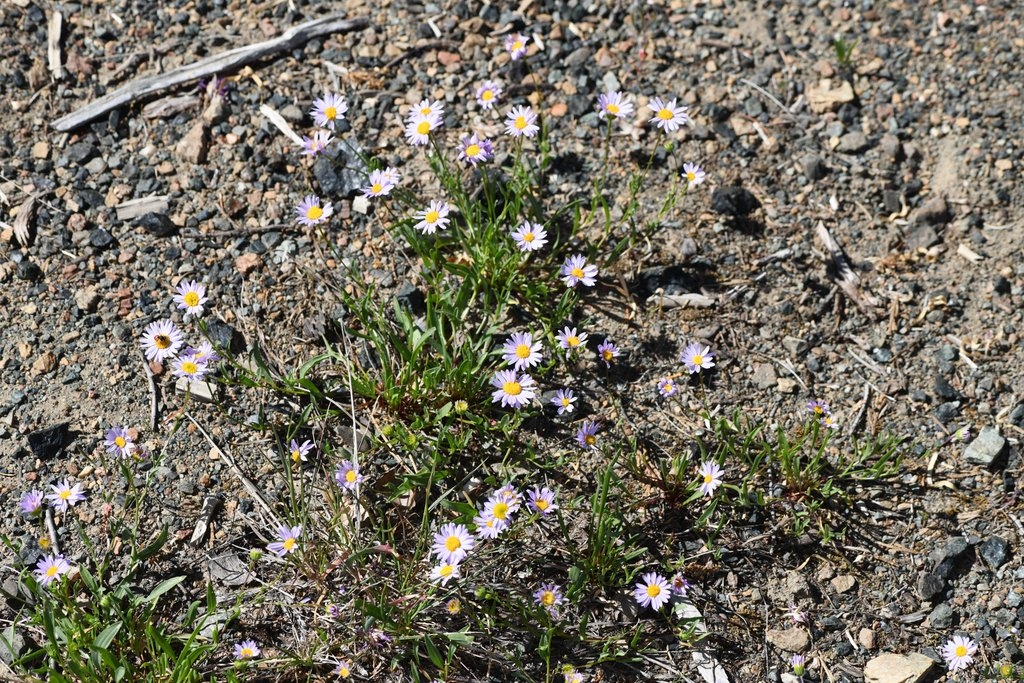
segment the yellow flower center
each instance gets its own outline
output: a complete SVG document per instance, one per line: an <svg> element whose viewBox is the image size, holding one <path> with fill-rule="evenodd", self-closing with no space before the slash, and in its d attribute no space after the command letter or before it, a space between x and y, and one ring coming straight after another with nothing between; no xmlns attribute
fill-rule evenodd
<svg viewBox="0 0 1024 683"><path fill-rule="evenodd" d="M298 450L293 450L291 453L291 457L294 463L299 463L301 459L301 452Z"/></svg>
<svg viewBox="0 0 1024 683"><path fill-rule="evenodd" d="M667 121L674 119L673 113L669 108L663 108L658 111L657 116L660 120Z"/></svg>
<svg viewBox="0 0 1024 683"><path fill-rule="evenodd" d="M350 469L345 475L346 483L355 483L357 480L357 473L354 469Z"/></svg>
<svg viewBox="0 0 1024 683"><path fill-rule="evenodd" d="M431 129L430 121L421 121L416 128L417 133L421 135L425 135L429 133Z"/></svg>
<svg viewBox="0 0 1024 683"><path fill-rule="evenodd" d="M962 645L957 645L955 649L955 656L962 658L968 654L968 650L966 646Z"/></svg>
<svg viewBox="0 0 1024 683"><path fill-rule="evenodd" d="M516 347L515 354L518 358L525 359L531 355L531 351L530 347L524 344L521 344Z"/></svg>
<svg viewBox="0 0 1024 683"><path fill-rule="evenodd" d="M555 602L555 594L551 591L544 591L540 598L540 603L546 607L552 606Z"/></svg>
<svg viewBox="0 0 1024 683"><path fill-rule="evenodd" d="M611 350L605 349L607 350L602 351L602 356L604 360L609 361L613 359L614 355Z"/></svg>
<svg viewBox="0 0 1024 683"><path fill-rule="evenodd" d="M51 565L46 571L46 576L51 578L57 575L59 571L58 565Z"/></svg>
<svg viewBox="0 0 1024 683"><path fill-rule="evenodd" d="M494 518L501 520L506 520L508 513L508 503L500 502L495 504L492 511Z"/></svg>
<svg viewBox="0 0 1024 683"><path fill-rule="evenodd" d="M189 291L184 295L183 300L185 304L189 307L194 307L198 305L200 298L198 293L194 291Z"/></svg>
<svg viewBox="0 0 1024 683"><path fill-rule="evenodd" d="M522 130L526 128L528 124L526 118L523 116L519 116L514 120L514 125L517 129Z"/></svg>
<svg viewBox="0 0 1024 683"><path fill-rule="evenodd" d="M687 181L692 182L696 180L696 175L695 173L691 171L686 173Z"/></svg>
<svg viewBox="0 0 1024 683"><path fill-rule="evenodd" d="M533 232L527 232L522 237L523 241L527 243L531 243L535 240L535 236Z"/></svg>
<svg viewBox="0 0 1024 683"><path fill-rule="evenodd" d="M183 361L181 364L181 371L188 375L193 375L198 371L198 367L196 363L191 361Z"/></svg>
<svg viewBox="0 0 1024 683"><path fill-rule="evenodd" d="M648 596L652 598L658 597L663 590L656 584L652 584L647 587L646 591Z"/></svg>
<svg viewBox="0 0 1024 683"><path fill-rule="evenodd" d="M62 500L68 500L71 496L71 490L69 489L65 489L61 491L60 490L59 495Z"/></svg>
<svg viewBox="0 0 1024 683"><path fill-rule="evenodd" d="M539 510L543 511L549 507L549 503L545 499L541 498L536 500L534 504ZM564 404L564 399L563 402Z"/></svg>
<svg viewBox="0 0 1024 683"><path fill-rule="evenodd" d="M588 445L594 445L596 442L596 437L593 435L588 434L584 438L585 443Z"/></svg>
<svg viewBox="0 0 1024 683"><path fill-rule="evenodd" d="M701 355L695 355L692 360L692 363L697 366L701 366L703 363L703 356Z"/></svg>
<svg viewBox="0 0 1024 683"><path fill-rule="evenodd" d="M617 115L620 111L620 107L616 104L610 103L605 107L609 113L613 115Z"/></svg>
<svg viewBox="0 0 1024 683"><path fill-rule="evenodd" d="M325 118L329 120L334 120L337 115L337 110L334 106L330 106L325 108L324 113Z"/></svg>
<svg viewBox="0 0 1024 683"><path fill-rule="evenodd" d="M484 91L481 95L481 99L484 101L489 101L493 99L494 95L493 91L488 89Z"/></svg>
<svg viewBox="0 0 1024 683"><path fill-rule="evenodd" d="M582 268L578 267L573 267L571 271L571 275L576 278L581 279L585 277L585 274Z"/></svg>
<svg viewBox="0 0 1024 683"><path fill-rule="evenodd" d="M523 45L522 41L517 40L512 43L512 50L515 51L522 49Z"/></svg>
<svg viewBox="0 0 1024 683"><path fill-rule="evenodd" d="M312 205L307 211L307 218L311 220L316 220L322 217L323 213L323 209L317 205Z"/></svg>
<svg viewBox="0 0 1024 683"><path fill-rule="evenodd" d="M254 650L248 647L243 647L240 652L240 656L243 658L251 658L255 656Z"/></svg>
<svg viewBox="0 0 1024 683"><path fill-rule="evenodd" d="M439 573L441 577L447 577L451 576L454 570L453 565L445 564L440 568Z"/></svg>
<svg viewBox="0 0 1024 683"><path fill-rule="evenodd" d="M350 675L350 670L346 665L341 665L338 670L338 676L342 678L348 678Z"/></svg>
<svg viewBox="0 0 1024 683"><path fill-rule="evenodd" d="M428 116L432 113L432 109L428 106L420 109L420 114L424 116Z"/></svg>
<svg viewBox="0 0 1024 683"><path fill-rule="evenodd" d="M283 541L283 547L286 551L290 551L294 549L296 545L296 539L292 538L288 538Z"/></svg>
<svg viewBox="0 0 1024 683"><path fill-rule="evenodd" d="M561 405L564 407L568 407L571 403L570 399L564 396L561 400Z"/></svg>
<svg viewBox="0 0 1024 683"><path fill-rule="evenodd" d="M452 614L458 614L461 610L461 602L457 599L453 599L448 602L447 606L448 612Z"/></svg>
<svg viewBox="0 0 1024 683"><path fill-rule="evenodd" d="M440 217L438 211L428 211L425 216L425 221L430 224L432 224L438 221Z"/></svg>
<svg viewBox="0 0 1024 683"><path fill-rule="evenodd" d="M382 184L380 183L375 183L371 188L371 192L375 194L378 194L382 192L383 188Z"/></svg>
<svg viewBox="0 0 1024 683"><path fill-rule="evenodd" d="M114 439L114 445L120 448L124 448L127 444L127 440L122 436L116 436Z"/></svg>
<svg viewBox="0 0 1024 683"><path fill-rule="evenodd" d="M569 347L575 347L579 345L580 341L578 337L574 336L567 336L566 341Z"/></svg>
<svg viewBox="0 0 1024 683"><path fill-rule="evenodd" d="M458 536L449 536L445 542L445 547L449 552L453 552L461 548L462 543Z"/></svg>
<svg viewBox="0 0 1024 683"><path fill-rule="evenodd" d="M170 347L172 342L169 336L164 334L158 334L153 337L154 344L157 348L162 349L166 349Z"/></svg>
<svg viewBox="0 0 1024 683"><path fill-rule="evenodd" d="M503 391L507 394L513 396L517 396L522 392L522 388L519 382L513 381L503 383Z"/></svg>
<svg viewBox="0 0 1024 683"><path fill-rule="evenodd" d="M713 480L713 476L710 474L705 474L703 478L705 484L710 484Z"/></svg>
<svg viewBox="0 0 1024 683"><path fill-rule="evenodd" d="M481 149L479 145L475 144L471 144L466 148L465 152L466 156L472 158L477 156L481 154Z"/></svg>

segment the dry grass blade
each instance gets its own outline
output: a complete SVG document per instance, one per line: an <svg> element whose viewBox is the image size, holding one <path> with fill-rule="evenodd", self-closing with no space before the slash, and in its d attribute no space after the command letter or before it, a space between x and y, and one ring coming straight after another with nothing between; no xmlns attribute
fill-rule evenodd
<svg viewBox="0 0 1024 683"><path fill-rule="evenodd" d="M12 225L15 236L21 246L28 246L30 241L30 223L35 213L35 198L31 196L18 207L16 216Z"/></svg>
<svg viewBox="0 0 1024 683"><path fill-rule="evenodd" d="M855 303L865 314L877 320L879 302L877 298L860 290L860 279L850 266L849 261L842 249L834 239L820 220L815 227L816 234L823 244L830 257L834 278L847 297Z"/></svg>

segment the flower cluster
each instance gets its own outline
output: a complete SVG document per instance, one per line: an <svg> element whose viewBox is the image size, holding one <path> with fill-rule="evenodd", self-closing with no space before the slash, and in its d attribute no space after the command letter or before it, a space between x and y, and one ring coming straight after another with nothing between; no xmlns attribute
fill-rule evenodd
<svg viewBox="0 0 1024 683"><path fill-rule="evenodd" d="M658 610L673 597L681 598L686 597L690 585L680 573L675 574L670 581L657 572L651 572L643 575L640 582L635 583L634 597L640 606Z"/></svg>

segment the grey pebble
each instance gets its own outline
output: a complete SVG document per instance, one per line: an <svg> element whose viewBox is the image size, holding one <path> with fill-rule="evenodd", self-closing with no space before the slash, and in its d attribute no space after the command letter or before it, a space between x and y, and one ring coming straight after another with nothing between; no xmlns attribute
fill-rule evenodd
<svg viewBox="0 0 1024 683"><path fill-rule="evenodd" d="M1008 561L1009 551L1009 545L1004 539L998 536L992 536L979 546L978 551L982 558L991 570L995 571Z"/></svg>
<svg viewBox="0 0 1024 683"><path fill-rule="evenodd" d="M997 465L1005 453L1007 444L1006 440L995 427L985 427L964 451L964 457L967 462L985 467L992 467Z"/></svg>

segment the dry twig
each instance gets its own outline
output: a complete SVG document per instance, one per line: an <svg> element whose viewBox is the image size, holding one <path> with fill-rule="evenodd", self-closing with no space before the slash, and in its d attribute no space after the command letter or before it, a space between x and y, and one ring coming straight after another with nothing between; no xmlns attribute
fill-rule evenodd
<svg viewBox="0 0 1024 683"><path fill-rule="evenodd" d="M370 23L366 16L348 20L338 15L331 15L293 27L274 39L236 48L204 58L166 73L139 78L71 113L54 122L54 128L59 131L67 132L104 115L109 111L144 96L218 73L230 71L278 52L293 49L314 38L334 33L354 31L365 27Z"/></svg>

